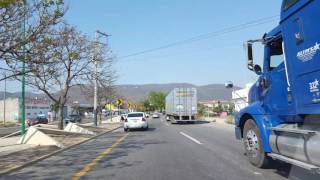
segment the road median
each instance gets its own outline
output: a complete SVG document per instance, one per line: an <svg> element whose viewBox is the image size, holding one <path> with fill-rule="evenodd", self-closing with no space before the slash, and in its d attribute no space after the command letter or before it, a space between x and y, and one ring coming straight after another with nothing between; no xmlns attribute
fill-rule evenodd
<svg viewBox="0 0 320 180"><path fill-rule="evenodd" d="M1 163L0 166L0 176L11 173L26 167L55 155L84 143L120 128L123 125L120 123L116 124L110 124L107 126L102 127L97 130L95 135L84 135L82 138L79 133L72 133L71 132L72 136L63 136L57 135L53 136L54 139L64 145L62 146L54 146L56 145L47 146L29 145L30 147L24 149L20 147L27 145L22 143L22 146L16 145L19 147L14 147L15 145L12 145L12 148L21 148L21 151L14 151L10 153L1 152L1 146L0 147L0 159ZM91 131L93 128L91 126Z"/></svg>

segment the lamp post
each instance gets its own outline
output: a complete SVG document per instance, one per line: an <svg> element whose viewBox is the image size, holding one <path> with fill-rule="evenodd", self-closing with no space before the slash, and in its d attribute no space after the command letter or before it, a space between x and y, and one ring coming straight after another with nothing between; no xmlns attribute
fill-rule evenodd
<svg viewBox="0 0 320 180"><path fill-rule="evenodd" d="M25 70L26 52L26 46L24 43L23 48L22 62L22 66L21 75L22 73L21 80L21 135L24 135L25 133ZM26 22L27 4L27 0L24 0L23 3L23 18L22 31L23 41L25 41L26 37Z"/></svg>

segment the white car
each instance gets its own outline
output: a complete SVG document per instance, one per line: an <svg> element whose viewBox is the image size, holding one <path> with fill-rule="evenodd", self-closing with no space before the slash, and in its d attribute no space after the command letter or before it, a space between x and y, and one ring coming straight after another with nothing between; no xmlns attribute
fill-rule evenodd
<svg viewBox="0 0 320 180"><path fill-rule="evenodd" d="M130 112L132 113L128 113L124 123L124 131L128 131L130 129L142 129L147 130L148 128L148 124L146 116L144 112Z"/></svg>
<svg viewBox="0 0 320 180"><path fill-rule="evenodd" d="M153 113L152 118L159 118L160 117L158 113Z"/></svg>

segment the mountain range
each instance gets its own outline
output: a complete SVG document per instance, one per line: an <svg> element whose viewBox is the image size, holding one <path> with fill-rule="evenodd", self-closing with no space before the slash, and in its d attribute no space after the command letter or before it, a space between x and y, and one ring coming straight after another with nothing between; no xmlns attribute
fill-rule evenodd
<svg viewBox="0 0 320 180"><path fill-rule="evenodd" d="M225 84L212 84L200 86L192 85L194 84L182 83L171 83L169 84L155 84L133 85L121 85L117 86L117 90L120 95L128 98L134 101L139 101L147 98L149 92L153 91L157 91L170 92L172 89L177 88L181 88L192 87L197 89L198 95L198 100L200 101L213 100L231 100L231 97L232 89L226 89L224 85ZM240 89L237 87L235 87L235 89Z"/></svg>
<svg viewBox="0 0 320 180"><path fill-rule="evenodd" d="M232 89L226 89L223 84L212 84L200 86L195 85L186 83L170 83L168 84L151 84L135 85L131 84L121 85L117 85L116 88L119 97L122 97L129 100L137 102L141 101L147 98L148 94L152 91L157 91L170 92L174 88L181 88L192 87L197 89L198 95L198 101L217 100L224 100L226 101L231 100ZM76 100L80 103L88 103L89 99L85 96L80 87L72 87L68 96L71 100ZM19 92L10 93L12 92L7 92L5 97L21 97ZM42 94L38 94L30 92L26 92L26 96L33 97L46 97ZM3 99L3 91L0 91L0 99ZM239 89L239 87L235 87L235 89Z"/></svg>

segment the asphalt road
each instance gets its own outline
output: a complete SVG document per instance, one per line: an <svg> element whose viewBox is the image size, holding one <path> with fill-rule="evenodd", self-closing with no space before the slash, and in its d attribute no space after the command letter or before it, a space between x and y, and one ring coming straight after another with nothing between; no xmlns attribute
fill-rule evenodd
<svg viewBox="0 0 320 180"><path fill-rule="evenodd" d="M252 179L263 180L302 179L320 179L320 176L310 174L302 169L295 167L291 167L284 163L278 162L276 166L269 169L258 169L249 164L244 155L241 143L236 141L233 134L233 126L216 123L180 125L172 125L168 123L163 119L150 119L150 131L133 131L126 133L120 130L105 135L74 148L6 176L0 178L5 179L95 179L122 180L126 179L139 180L198 180L207 179L222 180L226 179L231 180L248 180Z"/></svg>

